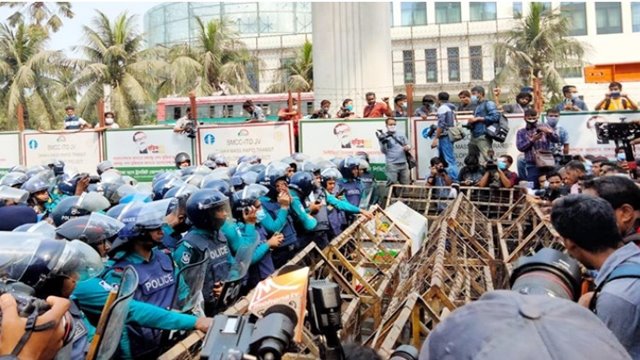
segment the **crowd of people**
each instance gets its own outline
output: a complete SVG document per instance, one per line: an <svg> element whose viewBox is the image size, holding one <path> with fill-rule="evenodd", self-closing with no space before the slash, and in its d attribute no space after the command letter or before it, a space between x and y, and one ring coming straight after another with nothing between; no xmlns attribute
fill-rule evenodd
<svg viewBox="0 0 640 360"><path fill-rule="evenodd" d="M366 152L342 159L311 159L298 152L284 159L265 164L255 155L244 156L235 164L228 164L222 155L212 153L202 165L193 164L188 154L180 153L175 156L175 170L156 173L151 184L143 184L123 175L107 160L96 165L96 175L79 173L60 161L28 168L18 165L0 179L0 270L4 280L24 283L39 299L69 299L71 317L77 329L86 329L64 339L63 358L84 359L110 291L120 285L127 267L132 266L138 274L138 280L118 352L119 358L154 358L167 348L167 331L196 329L207 332L213 316L229 306L230 294L223 294L226 282L239 281L242 290L236 296L246 294L262 280L271 275L311 242L322 249L360 215L371 218L372 214L367 210L372 202L373 181ZM62 266L41 265L57 255L52 253L55 244L65 244L79 261ZM200 265L205 267L205 279L199 283L180 270ZM27 249L21 253L26 259L7 258L7 247L18 243ZM195 304L186 309L176 304ZM25 262L25 266L18 267L14 264Z"/></svg>

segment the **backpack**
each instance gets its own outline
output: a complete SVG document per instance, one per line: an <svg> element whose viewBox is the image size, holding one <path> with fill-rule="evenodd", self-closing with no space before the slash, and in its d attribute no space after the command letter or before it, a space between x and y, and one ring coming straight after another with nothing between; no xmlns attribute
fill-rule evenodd
<svg viewBox="0 0 640 360"><path fill-rule="evenodd" d="M500 112L500 117L497 123L492 124L486 126L485 134L488 138L501 143L505 142L509 132L508 120L504 114ZM486 111L487 101L484 106Z"/></svg>
<svg viewBox="0 0 640 360"><path fill-rule="evenodd" d="M598 295L606 284L614 280L626 278L640 278L640 264L621 264L620 266L616 267L602 283L596 288L592 297L589 304L589 308L593 313L597 314L596 308L597 300Z"/></svg>

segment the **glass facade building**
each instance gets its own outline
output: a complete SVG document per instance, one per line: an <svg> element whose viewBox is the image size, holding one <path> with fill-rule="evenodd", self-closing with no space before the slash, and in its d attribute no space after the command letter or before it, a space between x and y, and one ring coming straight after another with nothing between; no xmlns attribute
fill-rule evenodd
<svg viewBox="0 0 640 360"><path fill-rule="evenodd" d="M165 3L154 7L145 13L144 20L144 25L148 46L161 45L168 46L179 43L191 43L198 33L198 28L196 17L200 17L205 22L211 19L226 19L241 37L253 37L307 33L312 32L311 4L304 2L260 2L248 2L244 3L236 2L198 3L183 2L181 3Z"/></svg>

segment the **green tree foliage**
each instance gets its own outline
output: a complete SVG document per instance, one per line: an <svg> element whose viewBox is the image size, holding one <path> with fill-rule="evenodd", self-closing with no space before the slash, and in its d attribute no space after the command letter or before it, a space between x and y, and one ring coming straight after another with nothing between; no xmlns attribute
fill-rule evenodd
<svg viewBox="0 0 640 360"><path fill-rule="evenodd" d="M300 91L305 92L313 90L313 50L312 43L307 40L298 51L296 57L293 62L283 64L282 68L279 69L280 77L284 80L280 83L277 83L270 86L267 92L278 93L289 91Z"/></svg>

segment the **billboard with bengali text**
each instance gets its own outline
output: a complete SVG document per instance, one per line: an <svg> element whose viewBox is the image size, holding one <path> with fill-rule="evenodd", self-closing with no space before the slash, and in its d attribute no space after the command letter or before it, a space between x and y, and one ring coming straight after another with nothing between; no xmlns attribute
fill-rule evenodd
<svg viewBox="0 0 640 360"><path fill-rule="evenodd" d="M249 123L207 126L199 126L197 136L197 140L199 159L201 163L207 158L208 154L217 153L222 154L230 165L235 165L238 158L244 155L257 155L261 157L263 163L268 163L274 160L279 160L294 153L293 130L291 122L263 122L261 123Z"/></svg>
<svg viewBox="0 0 640 360"><path fill-rule="evenodd" d="M150 182L157 171L175 168L175 155L180 152L185 152L194 160L193 140L183 134L173 132L171 128L136 128L129 129L107 130L104 135L105 158L111 161L115 167L124 175L130 176L141 182Z"/></svg>
<svg viewBox="0 0 640 360"><path fill-rule="evenodd" d="M100 140L100 132L89 130L66 132L62 131L58 132L45 132L31 131L22 133L23 157L25 166L43 165L55 159L64 161L66 165L75 168L80 172L95 173L97 164L101 161L102 155L102 148Z"/></svg>
<svg viewBox="0 0 640 360"><path fill-rule="evenodd" d="M12 166L17 165L21 163L20 154L21 154L20 147L20 134L17 132L4 132L0 134L0 147L2 151L0 151L0 176L3 176Z"/></svg>

